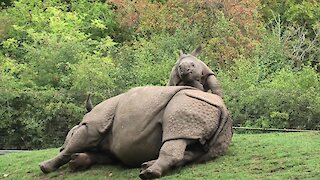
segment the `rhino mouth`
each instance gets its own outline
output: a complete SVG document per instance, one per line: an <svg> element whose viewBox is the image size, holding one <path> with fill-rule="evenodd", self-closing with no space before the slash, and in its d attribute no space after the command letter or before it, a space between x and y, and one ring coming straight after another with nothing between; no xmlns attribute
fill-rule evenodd
<svg viewBox="0 0 320 180"><path fill-rule="evenodd" d="M198 79L194 73L192 72L190 72L186 74L181 74L181 80L185 82L191 82L197 80L198 80Z"/></svg>

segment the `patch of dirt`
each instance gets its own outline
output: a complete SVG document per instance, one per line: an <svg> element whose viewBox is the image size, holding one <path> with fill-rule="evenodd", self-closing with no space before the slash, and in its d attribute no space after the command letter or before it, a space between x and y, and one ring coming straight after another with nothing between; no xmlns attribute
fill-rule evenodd
<svg viewBox="0 0 320 180"><path fill-rule="evenodd" d="M282 167L284 166L280 167L270 170L271 174L272 173L279 171L282 171L286 169L286 167Z"/></svg>

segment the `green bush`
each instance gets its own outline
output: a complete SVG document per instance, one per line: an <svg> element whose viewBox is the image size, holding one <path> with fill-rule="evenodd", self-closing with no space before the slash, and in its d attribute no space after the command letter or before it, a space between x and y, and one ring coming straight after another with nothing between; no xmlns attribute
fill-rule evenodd
<svg viewBox="0 0 320 180"><path fill-rule="evenodd" d="M184 50L184 52L190 52L200 44L198 37L200 32L197 28L186 28L188 29L178 31L172 35L168 33L164 33L159 35L155 35L148 39L141 38L115 49L112 56L118 68L117 75L117 88L122 92L133 87L147 85L166 85L172 68L178 58L179 50Z"/></svg>
<svg viewBox="0 0 320 180"><path fill-rule="evenodd" d="M236 4L228 2L219 3L193 0L188 3L179 0L167 1L128 1L124 5L121 1L83 0L17 0L0 11L0 94L0 148L36 148L55 147L61 145L65 135L69 128L79 122L84 114L83 103L88 93L92 94L94 104L98 103L109 97L119 94L133 87L148 85L166 86L172 66L176 61L180 49L189 52L199 45L203 45L203 52L199 55L201 59L218 74L225 96L225 100L237 125L263 127L319 129L320 106L319 69L319 27L316 16L319 2L309 7L310 3L295 2L278 16L271 16L268 12L279 5L274 3L262 9L265 13L264 20L270 20L269 24L261 24L260 17L256 12L259 5L258 1L246 1ZM311 24L304 27L300 24L300 15ZM296 21L298 25L290 24Z"/></svg>
<svg viewBox="0 0 320 180"><path fill-rule="evenodd" d="M292 71L291 69L285 68L273 74L273 76L259 82L259 72L261 72L261 67L254 62L250 63L246 61L238 61L232 69L233 70L226 73L222 72L218 73L226 96L225 99L230 111L231 111L236 126L245 126L283 128L316 129L320 129L320 120L319 116L320 112L320 80L319 76L313 68L305 67L300 71Z"/></svg>
<svg viewBox="0 0 320 180"><path fill-rule="evenodd" d="M83 103L88 93L94 94L94 102L100 102L106 98L115 95L115 74L116 68L108 50L115 45L109 34L113 33L116 26L111 9L108 5L99 1L72 1L68 2L57 0L43 2L39 0L28 1L24 0L14 1L12 6L0 12L1 19L8 19L9 25L1 35L0 58L0 108L0 132L1 136L0 149L7 148L34 148L55 147L61 145L68 130L80 121L84 112Z"/></svg>
<svg viewBox="0 0 320 180"><path fill-rule="evenodd" d="M28 67L24 64L19 64L14 60L1 56L0 57L0 133L2 138L0 140L0 149L15 149L13 148L26 149L48 147L55 147L61 144L63 139L67 131L66 127L71 128L69 127L79 122L81 115L84 111L83 107L78 107L80 103L75 103L75 101L67 92L56 90L52 88L48 89L43 89L35 88Z"/></svg>
<svg viewBox="0 0 320 180"><path fill-rule="evenodd" d="M78 106L78 103L74 103L74 100L68 96L67 92L57 91L52 89L38 90L25 89L15 93L19 94L16 97L9 99L0 104L1 108L5 110L2 115L0 121L2 122L0 128L1 136L3 137L0 142L1 146L1 149L11 149L15 148L24 149L30 149L48 147L56 147L61 145L65 136L69 129L80 121L84 112L84 108Z"/></svg>

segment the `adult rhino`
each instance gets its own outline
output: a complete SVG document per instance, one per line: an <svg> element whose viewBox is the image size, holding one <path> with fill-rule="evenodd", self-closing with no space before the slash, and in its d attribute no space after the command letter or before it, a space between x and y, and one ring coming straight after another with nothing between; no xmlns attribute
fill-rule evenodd
<svg viewBox="0 0 320 180"><path fill-rule="evenodd" d="M145 87L139 87L132 89L127 92L111 98L97 105L93 109L89 108L81 123L70 130L67 136L64 144L59 154L52 159L40 163L40 169L45 173L51 172L56 170L61 166L69 162L69 166L74 170L86 169L93 164L98 163L110 163L116 161L131 167L142 167L140 178L145 179L150 179L159 177L170 168L183 165L190 162L202 162L210 160L225 153L231 141L232 135L232 122L222 99L218 95L207 93L191 87L183 86L174 86L160 87L149 86Z"/></svg>

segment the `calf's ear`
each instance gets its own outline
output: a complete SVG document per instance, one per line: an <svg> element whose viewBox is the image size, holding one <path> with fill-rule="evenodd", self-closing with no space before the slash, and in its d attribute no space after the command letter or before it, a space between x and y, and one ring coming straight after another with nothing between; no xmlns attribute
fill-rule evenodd
<svg viewBox="0 0 320 180"><path fill-rule="evenodd" d="M200 53L202 49L201 45L200 45L195 49L191 52L192 57L193 56L197 56L199 53L200 55Z"/></svg>
<svg viewBox="0 0 320 180"><path fill-rule="evenodd" d="M172 69L170 76L170 78L167 84L167 86L177 86L180 80L179 74L178 71L177 67L178 69L178 64L176 64Z"/></svg>
<svg viewBox="0 0 320 180"><path fill-rule="evenodd" d="M93 108L92 102L91 99L91 94L88 94L87 98L85 102L85 107L87 111L87 113L91 111Z"/></svg>
<svg viewBox="0 0 320 180"><path fill-rule="evenodd" d="M182 50L179 51L179 55L181 58L184 54Z"/></svg>

